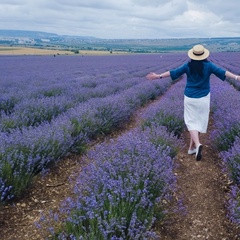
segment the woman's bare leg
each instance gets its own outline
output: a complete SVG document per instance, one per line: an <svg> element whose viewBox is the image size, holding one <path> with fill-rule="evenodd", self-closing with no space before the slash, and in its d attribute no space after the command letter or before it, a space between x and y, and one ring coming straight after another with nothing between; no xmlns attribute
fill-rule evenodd
<svg viewBox="0 0 240 240"><path fill-rule="evenodd" d="M196 130L190 130L190 133L192 140L194 143L196 147L196 159L197 161L201 160L202 156L202 149L203 147L199 140L199 132Z"/></svg>
<svg viewBox="0 0 240 240"><path fill-rule="evenodd" d="M191 130L189 131L190 133L191 138L190 143L191 148L193 144L194 143L196 147L200 144L199 137L199 132L196 130Z"/></svg>
<svg viewBox="0 0 240 240"><path fill-rule="evenodd" d="M190 134L190 139L189 150L195 149L194 148L193 143L194 145L194 143L192 138Z"/></svg>

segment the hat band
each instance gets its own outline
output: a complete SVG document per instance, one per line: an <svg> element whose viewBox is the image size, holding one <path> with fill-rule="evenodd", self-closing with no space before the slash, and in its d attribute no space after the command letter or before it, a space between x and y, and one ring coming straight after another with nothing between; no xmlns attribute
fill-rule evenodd
<svg viewBox="0 0 240 240"><path fill-rule="evenodd" d="M197 54L199 53L195 53L193 52L194 55L199 56L203 55L204 53L204 52Z"/></svg>

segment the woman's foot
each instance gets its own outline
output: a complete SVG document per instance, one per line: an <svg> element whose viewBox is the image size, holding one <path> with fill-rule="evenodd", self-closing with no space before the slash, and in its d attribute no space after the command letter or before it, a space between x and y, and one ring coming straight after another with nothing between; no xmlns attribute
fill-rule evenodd
<svg viewBox="0 0 240 240"><path fill-rule="evenodd" d="M190 149L188 150L188 154L191 155L196 153L196 148L192 149Z"/></svg>
<svg viewBox="0 0 240 240"><path fill-rule="evenodd" d="M201 160L202 156L202 151L203 147L202 144L199 144L197 148L196 149L196 159L197 161Z"/></svg>

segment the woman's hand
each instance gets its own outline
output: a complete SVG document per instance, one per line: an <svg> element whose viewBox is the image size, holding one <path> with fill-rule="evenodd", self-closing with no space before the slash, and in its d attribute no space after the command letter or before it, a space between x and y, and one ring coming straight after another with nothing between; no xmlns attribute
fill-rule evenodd
<svg viewBox="0 0 240 240"><path fill-rule="evenodd" d="M151 80L158 79L160 75L152 72L149 72L151 73L147 74L146 78L149 80Z"/></svg>

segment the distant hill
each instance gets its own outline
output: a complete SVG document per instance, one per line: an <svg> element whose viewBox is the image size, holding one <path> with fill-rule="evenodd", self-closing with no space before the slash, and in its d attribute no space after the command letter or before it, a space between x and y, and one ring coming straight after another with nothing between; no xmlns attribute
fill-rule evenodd
<svg viewBox="0 0 240 240"><path fill-rule="evenodd" d="M75 38L91 39L95 39L95 37L87 36L79 36L61 35L53 33L38 31L19 30L1 30L0 28L0 37L19 37L39 39L40 38L55 38L59 37L60 38L64 37Z"/></svg>
<svg viewBox="0 0 240 240"><path fill-rule="evenodd" d="M102 39L91 36L82 36L60 35L53 33L38 31L14 30L0 30L0 45L9 46L22 46L42 48L59 49L74 51L78 52L82 50L113 51L120 51L138 53L151 53L179 51L185 51L192 47L193 45L201 43L208 47L212 51L240 51L240 37L236 38L225 37L223 38L197 38L151 39Z"/></svg>
<svg viewBox="0 0 240 240"><path fill-rule="evenodd" d="M39 38L43 38L54 37L58 36L57 34L44 32L38 31L34 31L18 30L0 30L0 36L3 37L18 37Z"/></svg>

